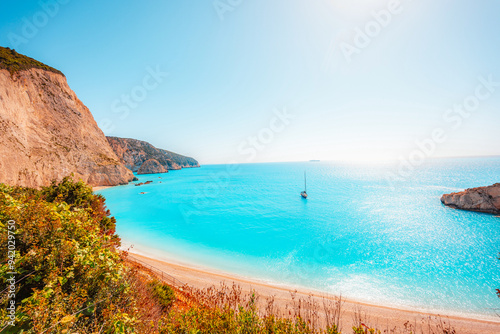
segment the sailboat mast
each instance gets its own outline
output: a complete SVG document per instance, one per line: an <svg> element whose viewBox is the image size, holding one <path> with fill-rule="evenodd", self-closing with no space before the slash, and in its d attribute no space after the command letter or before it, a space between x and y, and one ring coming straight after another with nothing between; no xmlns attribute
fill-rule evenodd
<svg viewBox="0 0 500 334"><path fill-rule="evenodd" d="M305 188L305 192L307 192L306 181L306 173L304 170L304 174Z"/></svg>

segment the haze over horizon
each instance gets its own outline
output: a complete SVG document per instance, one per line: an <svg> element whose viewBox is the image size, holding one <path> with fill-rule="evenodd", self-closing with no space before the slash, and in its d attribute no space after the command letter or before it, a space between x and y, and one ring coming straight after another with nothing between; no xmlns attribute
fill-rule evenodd
<svg viewBox="0 0 500 334"><path fill-rule="evenodd" d="M474 4L463 0L430 1L332 0L221 1L197 3L151 1L147 4L130 1L118 2L43 0L0 4L0 44L59 69L66 75L69 85L92 113L106 135L145 140L158 147L194 157L202 164L327 160L372 161L404 159L420 154L426 157L476 156L500 155L500 68L499 3L492 0Z"/></svg>

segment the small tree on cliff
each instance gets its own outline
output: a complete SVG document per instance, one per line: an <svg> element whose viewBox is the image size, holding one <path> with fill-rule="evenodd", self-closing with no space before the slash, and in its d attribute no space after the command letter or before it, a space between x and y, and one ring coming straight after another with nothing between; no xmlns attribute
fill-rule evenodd
<svg viewBox="0 0 500 334"><path fill-rule="evenodd" d="M111 215L110 211L106 208L105 199L102 195L93 193L92 187L81 181L75 182L73 180L73 175L67 176L60 182L53 181L51 185L47 187L43 187L41 192L47 202L60 203L64 202L69 205L71 210L83 209L88 211L91 217L100 222L101 229L104 233L112 235L115 233L116 219L110 216Z"/></svg>

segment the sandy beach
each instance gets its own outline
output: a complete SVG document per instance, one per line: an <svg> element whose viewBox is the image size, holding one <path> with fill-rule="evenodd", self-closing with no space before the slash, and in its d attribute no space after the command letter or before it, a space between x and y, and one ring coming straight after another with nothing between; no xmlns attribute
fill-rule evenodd
<svg viewBox="0 0 500 334"><path fill-rule="evenodd" d="M113 187L114 186L94 186L96 187L92 187L93 192L99 191L105 189Z"/></svg>
<svg viewBox="0 0 500 334"><path fill-rule="evenodd" d="M345 300L342 313L342 321L341 325L344 331L348 332L352 326L356 310L367 316L363 318L365 324L389 332L397 327L396 333L403 332L405 323L409 322L419 332L428 332L429 324L436 324L440 321L454 328L457 334L462 333L500 334L500 316L498 321L485 320L456 316L446 316L416 311L399 309L380 305L375 305L349 300ZM256 291L262 300L274 296L276 306L284 313L292 302L291 296L294 292L292 288L277 286L237 276L231 274L193 267L183 264L177 264L169 261L155 259L131 252L131 257L166 273L174 277L181 282L196 288L204 288L223 283L230 285L234 282L242 288L243 292ZM322 304L323 299L332 299L336 297L318 292L304 289L296 290L295 299L310 297Z"/></svg>

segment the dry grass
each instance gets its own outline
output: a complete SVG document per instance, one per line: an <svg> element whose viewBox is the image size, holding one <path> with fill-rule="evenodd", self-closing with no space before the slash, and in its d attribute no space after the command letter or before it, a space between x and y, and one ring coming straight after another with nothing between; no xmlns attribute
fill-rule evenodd
<svg viewBox="0 0 500 334"><path fill-rule="evenodd" d="M371 333L404 334L458 334L447 319L431 316L419 322L406 322L401 327L388 328L370 320L370 316L360 306L355 310L353 318L347 321L344 308L345 300L341 297L325 297L320 299L310 296L297 298L297 291L290 293L290 298L285 307L277 305L274 296L264 298L255 291L244 292L238 284L214 286L199 289L186 285L174 288L176 299L171 309L167 311L163 310L152 294L148 282L162 278L157 273L133 261L126 261L133 270L130 278L134 291L134 296L139 301L137 305L141 313L141 320L138 328L140 333L285 333L329 334L344 333L367 334ZM343 328L343 318L345 323L354 324L353 328Z"/></svg>

